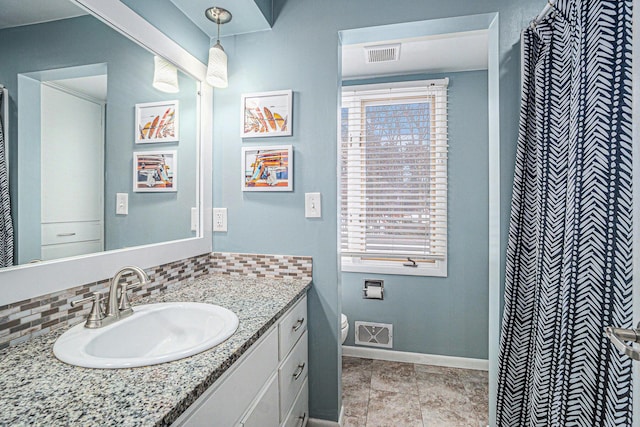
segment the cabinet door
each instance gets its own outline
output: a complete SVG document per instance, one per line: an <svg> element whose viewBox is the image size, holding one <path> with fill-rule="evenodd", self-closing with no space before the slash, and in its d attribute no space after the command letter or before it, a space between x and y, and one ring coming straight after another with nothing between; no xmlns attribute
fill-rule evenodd
<svg viewBox="0 0 640 427"><path fill-rule="evenodd" d="M77 221L103 220L104 142L102 105L42 84L41 99L42 121L41 156L41 223Z"/></svg>
<svg viewBox="0 0 640 427"><path fill-rule="evenodd" d="M262 394L256 403L240 424L241 427L277 427L279 424L279 404L278 387L277 374L274 374Z"/></svg>
<svg viewBox="0 0 640 427"><path fill-rule="evenodd" d="M173 425L201 427L199 426L217 426L224 427L233 426L237 424L246 410L275 370L278 364L277 357L277 332L274 328L253 350L238 361L235 369L226 376L222 377L195 402Z"/></svg>

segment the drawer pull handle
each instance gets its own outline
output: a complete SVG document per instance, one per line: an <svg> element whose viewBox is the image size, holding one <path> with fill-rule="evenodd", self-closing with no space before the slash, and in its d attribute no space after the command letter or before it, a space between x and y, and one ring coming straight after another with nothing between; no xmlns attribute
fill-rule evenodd
<svg viewBox="0 0 640 427"><path fill-rule="evenodd" d="M74 232L71 232L67 233L58 233L57 236L60 237L67 237L74 236L77 234Z"/></svg>
<svg viewBox="0 0 640 427"><path fill-rule="evenodd" d="M296 332L303 326L305 319L306 318L302 318L297 321L297 322L292 328L294 332Z"/></svg>
<svg viewBox="0 0 640 427"><path fill-rule="evenodd" d="M301 363L303 364L299 364L296 370L293 375L294 379L294 380L298 380L301 375L303 372L306 365L305 363Z"/></svg>
<svg viewBox="0 0 640 427"><path fill-rule="evenodd" d="M299 426L302 427L306 424L305 423L307 416L306 412L301 416L297 418L301 421L300 422Z"/></svg>

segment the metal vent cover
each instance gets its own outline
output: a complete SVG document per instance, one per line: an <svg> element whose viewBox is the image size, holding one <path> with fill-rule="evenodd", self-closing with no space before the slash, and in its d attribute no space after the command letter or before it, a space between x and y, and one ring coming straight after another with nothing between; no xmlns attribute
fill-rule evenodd
<svg viewBox="0 0 640 427"><path fill-rule="evenodd" d="M359 345L388 348L392 348L393 344L393 325L389 324L355 321L355 344Z"/></svg>
<svg viewBox="0 0 640 427"><path fill-rule="evenodd" d="M397 43L398 44L392 44L369 46L364 46L365 52L366 63L374 63L387 62L398 61L399 59L400 48L401 44Z"/></svg>

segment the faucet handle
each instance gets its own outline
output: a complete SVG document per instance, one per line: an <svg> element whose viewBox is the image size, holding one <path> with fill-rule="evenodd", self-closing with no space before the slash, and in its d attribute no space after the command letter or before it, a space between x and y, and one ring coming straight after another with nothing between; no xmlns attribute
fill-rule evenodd
<svg viewBox="0 0 640 427"><path fill-rule="evenodd" d="M147 282L145 281L129 284L126 283L120 286L119 311L121 317L125 317L132 314L133 310L131 307L128 296L127 291L135 288L140 285L142 285Z"/></svg>
<svg viewBox="0 0 640 427"><path fill-rule="evenodd" d="M93 292L90 296L79 300L73 301L69 304L73 307L80 305L90 301L93 301L90 311L85 324L85 328L97 328L102 326L102 321L105 317L103 312L101 309L101 304L104 294L99 292Z"/></svg>
<svg viewBox="0 0 640 427"><path fill-rule="evenodd" d="M133 288L126 285L121 287L121 292L119 302L119 307L120 317L124 317L132 314L133 312L128 298L127 289Z"/></svg>

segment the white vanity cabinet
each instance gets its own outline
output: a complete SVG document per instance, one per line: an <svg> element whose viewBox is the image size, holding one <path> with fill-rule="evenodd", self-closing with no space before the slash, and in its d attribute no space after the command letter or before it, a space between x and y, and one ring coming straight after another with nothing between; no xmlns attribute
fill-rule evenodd
<svg viewBox="0 0 640 427"><path fill-rule="evenodd" d="M307 327L307 300L305 296L293 307L273 326L226 372L189 407L176 421L172 426L253 427L304 427L308 420L308 387L307 380L308 364Z"/></svg>

